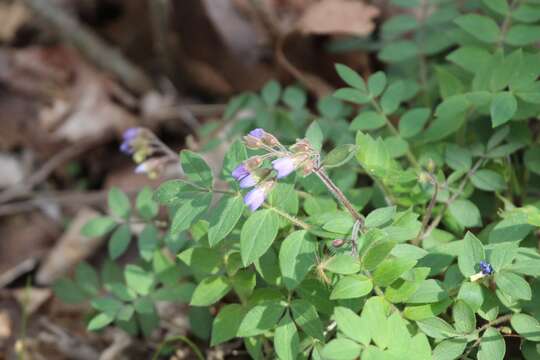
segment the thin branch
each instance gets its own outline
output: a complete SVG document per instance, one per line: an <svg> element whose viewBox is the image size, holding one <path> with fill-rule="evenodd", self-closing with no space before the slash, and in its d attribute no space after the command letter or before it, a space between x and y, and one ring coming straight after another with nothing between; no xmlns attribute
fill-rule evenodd
<svg viewBox="0 0 540 360"><path fill-rule="evenodd" d="M31 192L34 187L47 179L52 172L60 166L72 159L94 147L96 145L95 141L87 141L85 142L75 143L75 144L62 150L46 162L35 172L22 183L9 188L1 192L0 193L0 204L8 202L18 197L23 196Z"/></svg>
<svg viewBox="0 0 540 360"><path fill-rule="evenodd" d="M295 225L306 230L310 230L310 225L295 217L286 213L281 210L266 203L265 204L264 202L263 207L272 211L289 221Z"/></svg>
<svg viewBox="0 0 540 360"><path fill-rule="evenodd" d="M478 169L482 164L485 158L480 158L475 164L467 173L465 177L460 184L456 192L444 203L443 208L437 217L433 221L426 230L422 236L422 239L424 239L430 235L432 231L436 228L442 220L444 214L448 208L462 193L464 189L471 177L475 174Z"/></svg>
<svg viewBox="0 0 540 360"><path fill-rule="evenodd" d="M138 67L130 62L116 49L107 44L86 26L80 23L62 8L52 1L48 0L22 0L34 13L41 17L65 40L74 46L89 59L101 68L115 75L130 89L136 93L143 94L147 92L153 88L151 79Z"/></svg>
<svg viewBox="0 0 540 360"><path fill-rule="evenodd" d="M336 198L349 212L354 219L359 222L361 229L364 224L364 218L354 207L339 188L338 188L328 176L325 171L323 167L319 167L313 170L313 171Z"/></svg>

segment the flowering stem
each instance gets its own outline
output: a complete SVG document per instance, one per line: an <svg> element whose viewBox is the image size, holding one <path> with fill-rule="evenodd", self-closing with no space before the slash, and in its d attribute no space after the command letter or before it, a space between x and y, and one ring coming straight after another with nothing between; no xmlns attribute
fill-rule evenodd
<svg viewBox="0 0 540 360"><path fill-rule="evenodd" d="M338 188L328 176L325 171L323 167L319 167L313 170L313 171L341 204L348 210L351 215L359 224L360 228L363 227L364 222L364 218L354 207L339 188Z"/></svg>
<svg viewBox="0 0 540 360"><path fill-rule="evenodd" d="M306 230L310 230L310 225L304 222L299 219L284 212L279 209L272 206L264 202L263 207L264 207L276 213L289 221L295 225L302 228Z"/></svg>

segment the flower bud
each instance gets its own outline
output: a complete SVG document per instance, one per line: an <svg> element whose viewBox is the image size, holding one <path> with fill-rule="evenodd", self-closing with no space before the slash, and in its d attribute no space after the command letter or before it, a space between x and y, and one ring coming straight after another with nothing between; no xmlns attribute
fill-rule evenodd
<svg viewBox="0 0 540 360"><path fill-rule="evenodd" d="M280 144L276 137L271 134L267 133L266 132L262 138L263 143L271 147L278 146L276 145Z"/></svg>
<svg viewBox="0 0 540 360"><path fill-rule="evenodd" d="M336 239L332 241L332 246L338 248L344 245L346 241L343 239Z"/></svg>
<svg viewBox="0 0 540 360"><path fill-rule="evenodd" d="M307 139L297 139L296 143L294 144L290 147L291 151L295 152L296 153L305 152L309 152L313 151L313 149L311 145Z"/></svg>
<svg viewBox="0 0 540 360"><path fill-rule="evenodd" d="M258 149L262 147L263 143L261 140L250 135L246 135L248 136L244 136L244 142L247 147L251 149Z"/></svg>
<svg viewBox="0 0 540 360"><path fill-rule="evenodd" d="M262 158L259 156L253 156L245 161L246 166L248 170L253 170L259 167L262 163Z"/></svg>

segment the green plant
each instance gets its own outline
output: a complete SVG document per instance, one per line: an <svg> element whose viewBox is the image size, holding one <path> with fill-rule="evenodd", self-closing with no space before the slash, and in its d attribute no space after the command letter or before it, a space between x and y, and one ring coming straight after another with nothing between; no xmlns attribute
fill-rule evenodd
<svg viewBox="0 0 540 360"><path fill-rule="evenodd" d="M317 102L315 113L306 108L306 93L296 86L283 89L272 81L258 94L244 94L232 100L224 116L229 137L249 134L231 145L218 176L229 185L218 188L210 168L201 155L185 150L179 156L185 177L163 183L155 192L145 188L137 197L135 215L125 194L117 189L110 190L110 216L92 220L83 230L88 237L112 234L108 248L112 261L126 250L132 234L129 224L142 222L145 228L137 234L140 260L121 269L108 261L101 276L107 295L100 297L100 283L94 270L86 264L78 267L74 282L65 278L56 285L57 292L65 301L81 301L90 296L96 313L88 324L93 331L113 323L133 334L140 328L146 335L160 322L153 303L163 301L189 302L193 336L210 340L211 347L240 336L252 358L377 359L504 359L508 341L516 341L525 359L539 359L540 325L540 258L536 228L540 226L540 151L537 119L540 109L539 54L534 45L540 38L540 1L465 1L462 9L456 1L423 1L421 22L407 15L394 16L383 25L378 57L389 65L365 79L343 64L335 69L348 86ZM177 157L146 129L131 129L122 150L133 153L141 171L156 175L163 163ZM157 220L158 203L168 209L169 221ZM219 124L207 124L199 136L214 132ZM409 7L421 1L392 1ZM204 150L211 150L217 141L208 141ZM242 187L254 187L248 196ZM443 25L444 34L432 32Z"/></svg>

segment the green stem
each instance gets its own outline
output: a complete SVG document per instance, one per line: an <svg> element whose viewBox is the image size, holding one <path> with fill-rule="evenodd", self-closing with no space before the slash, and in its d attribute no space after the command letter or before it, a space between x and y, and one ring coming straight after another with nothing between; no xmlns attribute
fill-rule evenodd
<svg viewBox="0 0 540 360"><path fill-rule="evenodd" d="M310 225L295 217L291 215L290 215L283 211L264 202L263 207L275 212L276 213L282 217L286 219L295 225L302 228L306 230L310 230Z"/></svg>
<svg viewBox="0 0 540 360"><path fill-rule="evenodd" d="M387 126L394 135L401 138L399 132L395 127L390 120L383 111L381 107L378 102L374 99L371 99L371 104L380 115L383 116ZM420 168L418 161L413 153L411 152L409 148L407 148L406 156L410 163L416 168Z"/></svg>

